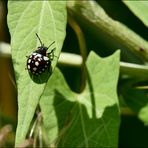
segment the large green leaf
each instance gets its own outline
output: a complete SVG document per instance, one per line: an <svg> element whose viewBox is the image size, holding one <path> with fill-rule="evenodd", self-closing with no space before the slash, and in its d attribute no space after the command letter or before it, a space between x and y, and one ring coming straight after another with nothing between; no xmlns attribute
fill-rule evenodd
<svg viewBox="0 0 148 148"><path fill-rule="evenodd" d="M39 46L39 42L35 35L36 32L40 36L43 43L47 46L52 42L55 41L55 43L49 51L56 46L55 56L59 56L65 36L66 20L66 1L57 1L59 2L53 1L8 1L8 24L11 37L12 56L18 89L18 108L19 106L18 115L18 123L16 135L16 144L20 144L25 137L29 128L30 123L32 119L37 105L40 97L41 96L49 76L48 72L42 75L37 77L29 75L27 70L25 70L26 64L26 55L31 54L33 50L34 50ZM56 57L52 64L53 70L57 62Z"/></svg>
<svg viewBox="0 0 148 148"><path fill-rule="evenodd" d="M123 0L123 1L136 16L148 27L148 1L138 0L137 1Z"/></svg>
<svg viewBox="0 0 148 148"><path fill-rule="evenodd" d="M81 94L77 94L71 91L59 70L56 69L54 74L51 77L48 82L44 93L41 98L40 103L42 113L43 117L44 127L47 134L47 138L50 146L67 147L117 147L118 140L119 120L119 115L117 95L116 91L119 71L119 52L117 52L113 55L107 58L101 58L97 56L94 52L91 52L88 58L87 63L87 68L88 72L87 83L85 90Z"/></svg>

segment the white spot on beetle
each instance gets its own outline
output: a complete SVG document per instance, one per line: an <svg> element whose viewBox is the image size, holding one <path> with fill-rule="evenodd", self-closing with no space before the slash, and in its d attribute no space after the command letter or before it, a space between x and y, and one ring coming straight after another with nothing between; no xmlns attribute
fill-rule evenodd
<svg viewBox="0 0 148 148"><path fill-rule="evenodd" d="M40 54L36 54L35 58L38 57L39 57L39 58L43 56Z"/></svg>
<svg viewBox="0 0 148 148"><path fill-rule="evenodd" d="M29 68L27 69L30 69L30 65L26 66Z"/></svg>
<svg viewBox="0 0 148 148"><path fill-rule="evenodd" d="M41 61L41 58L36 59L39 61Z"/></svg>
<svg viewBox="0 0 148 148"><path fill-rule="evenodd" d="M38 60L37 62L36 60L35 65L38 66L39 64Z"/></svg>
<svg viewBox="0 0 148 148"><path fill-rule="evenodd" d="M35 67L34 66L33 71L36 71L38 69Z"/></svg>
<svg viewBox="0 0 148 148"><path fill-rule="evenodd" d="M29 64L31 61L31 59L29 59L28 62Z"/></svg>
<svg viewBox="0 0 148 148"><path fill-rule="evenodd" d="M34 56L38 54L36 53L32 53L33 56L34 54Z"/></svg>
<svg viewBox="0 0 148 148"><path fill-rule="evenodd" d="M43 58L46 62L47 60L48 62L49 58L45 56Z"/></svg>

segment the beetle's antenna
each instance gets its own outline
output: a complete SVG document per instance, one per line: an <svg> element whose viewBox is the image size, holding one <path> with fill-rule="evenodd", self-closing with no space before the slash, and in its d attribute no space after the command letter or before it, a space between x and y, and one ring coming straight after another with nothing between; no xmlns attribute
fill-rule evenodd
<svg viewBox="0 0 148 148"><path fill-rule="evenodd" d="M56 42L54 40L47 48L47 49Z"/></svg>
<svg viewBox="0 0 148 148"><path fill-rule="evenodd" d="M36 32L36 35L40 42L41 46L43 46L43 44L40 38Z"/></svg>

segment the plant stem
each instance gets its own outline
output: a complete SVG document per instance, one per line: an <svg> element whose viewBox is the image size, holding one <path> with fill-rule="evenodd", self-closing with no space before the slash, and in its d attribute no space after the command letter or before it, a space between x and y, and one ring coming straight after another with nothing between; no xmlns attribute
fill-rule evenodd
<svg viewBox="0 0 148 148"><path fill-rule="evenodd" d="M9 58L11 57L11 48L10 44L4 42L0 42L0 57Z"/></svg>
<svg viewBox="0 0 148 148"><path fill-rule="evenodd" d="M143 79L148 79L148 66L141 65L137 64L128 63L124 62L120 62L120 72L123 74L129 75L129 76L138 78ZM59 64L65 65L73 67L81 67L82 63L82 57L80 55L67 53L62 52L59 59Z"/></svg>
<svg viewBox="0 0 148 148"><path fill-rule="evenodd" d="M137 64L128 63L124 62L120 62L120 72L123 74L129 75L130 76L139 78L144 79L148 79L148 66L141 65Z"/></svg>
<svg viewBox="0 0 148 148"><path fill-rule="evenodd" d="M81 29L77 23L73 18L69 16L68 18L68 22L72 28L75 32L78 40L80 51L81 54L84 62L86 61L87 55L87 50L85 40L83 33Z"/></svg>
<svg viewBox="0 0 148 148"><path fill-rule="evenodd" d="M137 64L128 63L124 62L120 62L120 72L124 74L126 74L130 76L144 79L148 79L148 66L141 65ZM82 61L83 61L81 56L76 54L66 53L67 52L62 52L61 54L58 62L59 64L73 67L78 67L79 69L82 65ZM6 58L10 58L11 57L11 53L10 46L9 44L6 44L7 46L4 45L5 48L2 49L8 48L10 50L5 50L5 53L1 52L0 57L4 57L5 56ZM0 46L1 48L1 43ZM5 44L4 42L3 44Z"/></svg>
<svg viewBox="0 0 148 148"><path fill-rule="evenodd" d="M82 92L85 87L86 81L86 68L85 63L87 56L87 52L85 40L83 33L81 29L74 19L69 15L68 20L68 22L74 31L75 31L78 41L81 55L82 55L82 60L83 58L81 66L81 79L80 92Z"/></svg>
<svg viewBox="0 0 148 148"><path fill-rule="evenodd" d="M100 30L105 34L119 43L119 44L135 53L136 54L143 59L146 59L144 60L148 61L148 42L141 37L133 31L127 27L123 24L119 22L114 20L108 16L104 10L99 4L94 1L77 1L73 2L69 1L67 6L69 11L68 12L72 13L74 18L78 21L82 23L90 29L94 29L95 27L96 32Z"/></svg>

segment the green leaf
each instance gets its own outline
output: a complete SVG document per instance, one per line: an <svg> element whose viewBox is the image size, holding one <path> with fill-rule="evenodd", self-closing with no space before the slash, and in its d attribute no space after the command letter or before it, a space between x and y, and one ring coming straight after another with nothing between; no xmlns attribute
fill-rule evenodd
<svg viewBox="0 0 148 148"><path fill-rule="evenodd" d="M129 107L136 113L137 113L138 116L141 121L146 125L148 125L148 118L147 114L148 110L148 101L147 90L145 89L141 89L134 87L133 86L133 80L127 80L128 84L122 84L122 94L127 105Z"/></svg>
<svg viewBox="0 0 148 148"><path fill-rule="evenodd" d="M138 115L139 119L141 119L144 123L144 124L148 126L148 101L146 105L145 103L145 106L140 109L142 110L140 110ZM148 97L147 98L148 100Z"/></svg>
<svg viewBox="0 0 148 148"><path fill-rule="evenodd" d="M54 74L53 74L48 82L45 90L41 98L40 103L43 119L44 126L49 144L49 146L58 147L117 147L118 140L119 120L119 115L117 95L116 91L119 72L119 52L117 52L113 55L109 57L105 58L101 58L97 56L94 52L91 52L88 58L87 63L88 76L87 80L87 84L85 90L81 94L77 94L71 91L59 70L56 69Z"/></svg>
<svg viewBox="0 0 148 148"><path fill-rule="evenodd" d="M127 1L123 0L124 4L126 4L126 6L140 19L148 28L148 1L139 1L141 0L133 1Z"/></svg>
<svg viewBox="0 0 148 148"><path fill-rule="evenodd" d="M18 122L16 136L16 145L20 144L25 138L29 128L32 119L37 105L38 105L39 99L42 94L47 81L49 76L48 71L42 76L34 77L29 75L27 70L25 70L26 64L26 56L34 51L40 44L38 40L35 35L37 32L45 46L48 46L51 42L55 41L55 43L48 52L56 46L55 56L59 56L63 43L65 37L66 19L66 1L57 1L59 2L53 1L8 1L8 24L11 37L12 56L18 89ZM52 68L56 67L57 59L55 58L52 62Z"/></svg>

